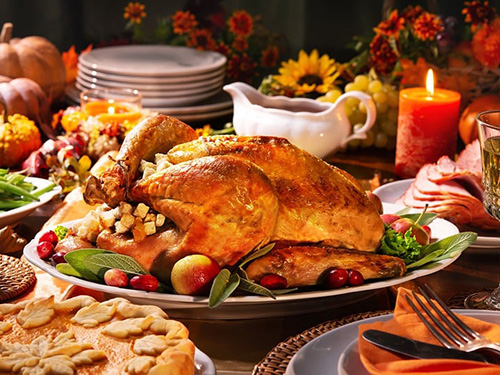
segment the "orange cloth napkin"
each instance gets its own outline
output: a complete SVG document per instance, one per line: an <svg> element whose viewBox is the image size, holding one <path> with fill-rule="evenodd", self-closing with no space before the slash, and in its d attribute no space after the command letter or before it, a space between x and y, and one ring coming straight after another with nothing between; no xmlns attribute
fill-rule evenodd
<svg viewBox="0 0 500 375"><path fill-rule="evenodd" d="M421 375L425 374L442 375L500 375L500 366L473 361L445 359L404 359L400 356L369 343L361 337L362 333L369 329L375 329L403 336L409 338L437 345L441 345L428 330L413 311L405 299L405 294L412 298L410 290L399 288L393 319L385 322L378 322L360 325L359 330L359 349L362 363L372 375ZM468 317L461 317L466 324L493 341L500 342L500 326Z"/></svg>

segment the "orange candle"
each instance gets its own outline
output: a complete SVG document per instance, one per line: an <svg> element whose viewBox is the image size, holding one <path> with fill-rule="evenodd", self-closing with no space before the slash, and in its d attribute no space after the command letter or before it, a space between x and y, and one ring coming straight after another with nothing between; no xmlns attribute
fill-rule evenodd
<svg viewBox="0 0 500 375"><path fill-rule="evenodd" d="M432 71L429 70L426 88L421 87L405 89L400 92L398 125L396 149L395 172L398 176L405 178L414 177L424 164L436 162L441 156L447 155L453 159L456 148L460 101L460 94L454 91L441 89L434 89Z"/></svg>
<svg viewBox="0 0 500 375"><path fill-rule="evenodd" d="M96 116L98 120L104 123L113 122L122 123L127 120L131 122L136 121L141 118L141 114L135 106L119 103L112 100L101 100L99 101L95 101L89 102L84 105L84 111L90 116Z"/></svg>

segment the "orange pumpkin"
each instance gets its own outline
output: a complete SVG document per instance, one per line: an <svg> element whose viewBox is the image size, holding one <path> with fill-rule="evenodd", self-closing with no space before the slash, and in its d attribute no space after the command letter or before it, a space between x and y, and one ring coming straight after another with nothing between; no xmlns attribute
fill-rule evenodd
<svg viewBox="0 0 500 375"><path fill-rule="evenodd" d="M13 26L10 22L3 25L0 37L0 74L8 77L15 78L26 77L38 83L50 100L59 98L63 92L65 85L65 69L61 55L58 50L51 42L44 38L39 36L31 36L24 38L17 38L11 39Z"/></svg>
<svg viewBox="0 0 500 375"><path fill-rule="evenodd" d="M19 78L12 80L8 77L0 76L0 103L4 104L6 108L6 115L10 115L17 114L24 115L40 124L49 122L50 113L49 102L47 97L44 92L38 84L32 80L27 78Z"/></svg>
<svg viewBox="0 0 500 375"><path fill-rule="evenodd" d="M459 134L463 142L467 144L478 138L478 132L476 120L477 114L483 111L496 109L500 109L500 96L491 94L492 95L483 95L473 100L464 110L461 115L459 122Z"/></svg>

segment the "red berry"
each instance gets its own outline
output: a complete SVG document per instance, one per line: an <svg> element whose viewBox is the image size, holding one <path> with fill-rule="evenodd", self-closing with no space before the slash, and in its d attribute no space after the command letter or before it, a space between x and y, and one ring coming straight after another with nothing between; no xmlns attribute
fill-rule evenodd
<svg viewBox="0 0 500 375"><path fill-rule="evenodd" d="M158 289L159 283L156 277L155 277L151 275L138 275L130 279L130 286L135 289L149 291L155 291Z"/></svg>
<svg viewBox="0 0 500 375"><path fill-rule="evenodd" d="M127 286L129 282L128 277L124 272L118 269L109 269L105 272L104 276L104 280L107 285L112 286L121 287L125 287Z"/></svg>
<svg viewBox="0 0 500 375"><path fill-rule="evenodd" d="M288 285L287 280L283 277L279 275L273 274L268 274L270 275L266 275L260 280L259 284L264 287L270 290L286 289Z"/></svg>
<svg viewBox="0 0 500 375"><path fill-rule="evenodd" d="M348 274L347 270L343 269L332 269L328 271L327 271L324 283L325 283L325 286L329 289L336 289L342 287L346 285L348 281Z"/></svg>
<svg viewBox="0 0 500 375"><path fill-rule="evenodd" d="M62 263L66 263L66 261L64 257L65 253L61 252L59 252L54 254L53 254L51 258L52 263L55 265Z"/></svg>
<svg viewBox="0 0 500 375"><path fill-rule="evenodd" d="M362 274L359 271L355 270L349 270L348 275L349 275L348 280L349 285L352 286L358 286L363 284L364 282L364 278Z"/></svg>
<svg viewBox="0 0 500 375"><path fill-rule="evenodd" d="M42 235L39 240L39 243L46 241L51 243L54 245L56 245L59 241L57 234L52 230L49 230Z"/></svg>
<svg viewBox="0 0 500 375"><path fill-rule="evenodd" d="M36 249L39 257L44 260L49 259L54 253L54 246L51 242L45 241L38 244Z"/></svg>
<svg viewBox="0 0 500 375"><path fill-rule="evenodd" d="M422 228L426 231L429 236L430 239L431 236L431 228L427 225L423 225Z"/></svg>

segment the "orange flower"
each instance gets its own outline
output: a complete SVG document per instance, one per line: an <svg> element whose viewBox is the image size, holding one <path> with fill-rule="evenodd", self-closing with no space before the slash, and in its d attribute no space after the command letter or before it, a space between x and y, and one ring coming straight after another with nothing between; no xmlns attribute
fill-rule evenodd
<svg viewBox="0 0 500 375"><path fill-rule="evenodd" d="M173 24L173 33L180 35L186 34L192 31L196 27L198 23L195 18L194 14L188 11L178 11L172 16Z"/></svg>
<svg viewBox="0 0 500 375"><path fill-rule="evenodd" d="M220 42L214 50L215 51L220 53L224 55L225 56L229 56L229 55L231 52L230 48L224 42Z"/></svg>
<svg viewBox="0 0 500 375"><path fill-rule="evenodd" d="M428 40L426 39L433 40L438 33L444 29L442 20L439 17L428 12L424 12L415 20L414 27L414 32L415 36L423 41Z"/></svg>
<svg viewBox="0 0 500 375"><path fill-rule="evenodd" d="M398 58L395 52L390 45L386 37L378 33L374 38L370 44L370 52L372 60L373 65L377 72L384 74L391 72Z"/></svg>
<svg viewBox="0 0 500 375"><path fill-rule="evenodd" d="M384 35L390 37L398 38L400 31L404 29L405 19L398 16L398 10L393 10L390 14L388 19L379 23L377 27L374 28L374 31L378 34Z"/></svg>
<svg viewBox="0 0 500 375"><path fill-rule="evenodd" d="M262 53L262 55L260 61L260 65L265 68L270 68L276 66L279 55L278 47L274 46L268 46Z"/></svg>
<svg viewBox="0 0 500 375"><path fill-rule="evenodd" d="M488 1L483 2L475 0L470 2L465 2L466 7L462 10L462 14L465 14L465 22L471 23L474 27L481 24L491 22L496 16L496 12L495 8L491 7Z"/></svg>
<svg viewBox="0 0 500 375"><path fill-rule="evenodd" d="M427 72L430 67L424 58L419 57L416 63L408 59L401 59L400 62L402 70L401 75L402 76L401 83L404 86L425 86L425 79Z"/></svg>
<svg viewBox="0 0 500 375"><path fill-rule="evenodd" d="M123 17L126 19L130 19L131 22L136 24L140 24L142 23L142 19L146 17L145 6L145 5L138 2L129 2L127 6L125 8Z"/></svg>
<svg viewBox="0 0 500 375"><path fill-rule="evenodd" d="M200 50L215 50L217 47L216 41L214 39L211 32L207 29L196 29L191 32L188 42L187 40L187 46L196 48Z"/></svg>
<svg viewBox="0 0 500 375"><path fill-rule="evenodd" d="M410 5L402 11L401 16L405 19L408 24L413 24L414 21L420 16L423 11L422 7L420 5L414 6Z"/></svg>
<svg viewBox="0 0 500 375"><path fill-rule="evenodd" d="M246 51L248 48L248 43L247 39L241 36L237 36L233 42L232 44L232 48L237 51L242 52Z"/></svg>
<svg viewBox="0 0 500 375"><path fill-rule="evenodd" d="M227 70L227 74L228 78L232 78L236 80L245 82L250 83L252 79L256 74L255 70L258 65L245 53L241 56L237 55L233 55L228 62Z"/></svg>
<svg viewBox="0 0 500 375"><path fill-rule="evenodd" d="M65 67L66 77L66 84L70 84L75 81L78 71L77 65L78 61L78 53L76 53L75 47L73 44L68 51L62 53L62 59ZM88 52L92 49L92 45L89 45L86 49L81 52L81 54Z"/></svg>
<svg viewBox="0 0 500 375"><path fill-rule="evenodd" d="M483 66L491 68L497 68L500 64L500 19L496 18L494 21L487 25L483 25L473 36L472 45L474 56Z"/></svg>
<svg viewBox="0 0 500 375"><path fill-rule="evenodd" d="M242 10L240 11L234 11L232 15L228 21L228 25L230 30L233 34L242 36L247 37L252 33L253 29L253 19L246 11Z"/></svg>

